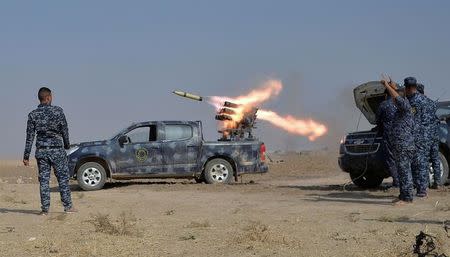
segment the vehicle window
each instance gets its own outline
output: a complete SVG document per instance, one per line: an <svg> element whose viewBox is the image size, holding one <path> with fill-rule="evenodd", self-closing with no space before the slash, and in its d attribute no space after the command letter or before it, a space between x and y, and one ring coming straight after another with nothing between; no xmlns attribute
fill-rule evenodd
<svg viewBox="0 0 450 257"><path fill-rule="evenodd" d="M157 134L156 125L151 125L153 126L149 126L139 127L132 130L127 133L126 134L130 140L130 143L143 143L147 142L156 141L157 139Z"/></svg>
<svg viewBox="0 0 450 257"><path fill-rule="evenodd" d="M445 116L449 116L450 114L450 106L442 106L438 108L436 114L439 117Z"/></svg>
<svg viewBox="0 0 450 257"><path fill-rule="evenodd" d="M187 125L183 125L179 124L181 125L166 125L165 128L165 134L166 140L172 141L175 140L187 139L191 138L193 134L193 130L191 126Z"/></svg>

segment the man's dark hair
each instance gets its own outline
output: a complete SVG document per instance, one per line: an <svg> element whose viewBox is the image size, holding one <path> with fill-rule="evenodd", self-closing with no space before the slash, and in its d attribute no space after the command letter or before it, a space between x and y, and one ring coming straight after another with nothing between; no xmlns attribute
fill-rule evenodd
<svg viewBox="0 0 450 257"><path fill-rule="evenodd" d="M51 90L49 88L45 87L41 87L38 92L38 98L40 102L44 101L47 96L51 95Z"/></svg>
<svg viewBox="0 0 450 257"><path fill-rule="evenodd" d="M417 87L417 82L416 78L412 77L408 77L404 79L404 86L407 87Z"/></svg>

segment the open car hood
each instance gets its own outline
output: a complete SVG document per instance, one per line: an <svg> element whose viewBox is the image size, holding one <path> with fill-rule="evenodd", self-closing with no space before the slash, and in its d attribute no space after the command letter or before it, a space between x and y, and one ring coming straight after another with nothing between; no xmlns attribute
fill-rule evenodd
<svg viewBox="0 0 450 257"><path fill-rule="evenodd" d="M371 81L358 86L354 90L354 95L355 103L357 107L371 124L376 125L376 113L379 106L381 102L385 100L385 93L384 95L385 88L380 81Z"/></svg>

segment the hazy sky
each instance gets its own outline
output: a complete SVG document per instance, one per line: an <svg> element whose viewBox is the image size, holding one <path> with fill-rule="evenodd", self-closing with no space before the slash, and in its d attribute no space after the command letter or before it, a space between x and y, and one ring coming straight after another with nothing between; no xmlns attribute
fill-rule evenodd
<svg viewBox="0 0 450 257"><path fill-rule="evenodd" d="M353 105L352 88L360 83L377 79L382 72L390 73L396 81L412 74L425 84L429 95L436 99L450 84L450 1L267 1L261 0L229 1L28 1L15 0L0 2L0 80L2 100L0 106L1 136L0 157L22 158L27 113L37 106L36 92L41 85L47 85L54 90L54 104L63 107L69 122L72 143L107 138L131 122L149 120L203 120L207 139L215 140L217 136L213 109L206 104L182 99L171 94L172 90L179 89L204 95L224 95L233 96L244 93L268 78L282 79L285 89L279 97L265 106L281 113L305 117L313 117L330 126L330 135L312 143L299 136L291 136L262 122L258 126L258 135L268 144L269 150L282 149L306 149L337 145L343 132L355 130L359 113ZM443 97L450 100L450 91Z"/></svg>

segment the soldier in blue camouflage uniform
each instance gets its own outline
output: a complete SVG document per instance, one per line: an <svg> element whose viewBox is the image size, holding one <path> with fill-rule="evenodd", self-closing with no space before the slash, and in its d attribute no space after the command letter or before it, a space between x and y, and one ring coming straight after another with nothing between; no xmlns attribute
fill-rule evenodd
<svg viewBox="0 0 450 257"><path fill-rule="evenodd" d="M385 162L385 166L389 172L393 179L392 187L398 187L398 181L397 166L394 155L392 141L391 137L392 131L392 124L395 119L395 114L398 108L386 89L385 93L387 98L381 103L377 111L376 118L377 116L377 125L379 129L382 133L383 140L382 141L384 158Z"/></svg>
<svg viewBox="0 0 450 257"><path fill-rule="evenodd" d="M58 181L61 198L64 207L64 211L70 213L75 211L72 205L71 194L69 184L67 157L64 148L68 149L70 144L67 123L62 108L51 105L52 99L51 89L44 87L39 90L38 97L40 101L38 108L29 113L28 118L26 134L26 142L23 160L25 166L29 166L29 160L33 142L36 134L36 151L35 156L37 161L39 172L40 191L42 215L47 215L50 205L50 191L49 184L51 168L54 168L55 175Z"/></svg>
<svg viewBox="0 0 450 257"><path fill-rule="evenodd" d="M417 80L413 77L409 77L404 80L405 86L405 92L412 108L412 111L414 119L414 139L417 150L412 163L412 168L414 184L416 188L418 197L426 197L427 195L429 177L428 174L428 156L430 144L426 130L429 123L429 115L427 111L427 106L429 103L429 99L417 91Z"/></svg>
<svg viewBox="0 0 450 257"><path fill-rule="evenodd" d="M390 81L382 80L382 82L395 102L394 121L392 122L390 138L393 149L394 156L396 160L400 193L398 199L393 202L398 205L410 203L413 201L413 188L411 166L411 161L413 157L415 149L413 133L414 123L410 105L408 100L400 95L397 91L398 87L394 82Z"/></svg>
<svg viewBox="0 0 450 257"><path fill-rule="evenodd" d="M433 169L433 183L431 188L437 189L441 184L441 170L439 154L439 125L440 121L436 114L437 108L437 102L428 98L428 103L426 106L426 120L427 124L426 131L427 138L429 145L427 148L429 151L427 156L429 161ZM424 95L425 88L423 84L418 84L417 89L420 93Z"/></svg>

